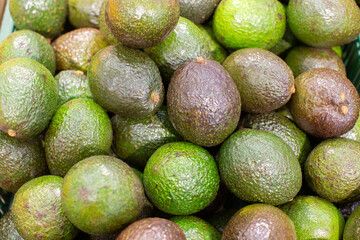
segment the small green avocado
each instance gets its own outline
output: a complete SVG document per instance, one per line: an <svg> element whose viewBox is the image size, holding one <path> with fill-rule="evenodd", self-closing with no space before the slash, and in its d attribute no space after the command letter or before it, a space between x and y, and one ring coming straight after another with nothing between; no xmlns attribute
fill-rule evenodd
<svg viewBox="0 0 360 240"><path fill-rule="evenodd" d="M98 28L99 22L98 18L100 13L100 10L102 5L105 0L68 0L69 16L70 23L77 28L81 28L90 27Z"/></svg>

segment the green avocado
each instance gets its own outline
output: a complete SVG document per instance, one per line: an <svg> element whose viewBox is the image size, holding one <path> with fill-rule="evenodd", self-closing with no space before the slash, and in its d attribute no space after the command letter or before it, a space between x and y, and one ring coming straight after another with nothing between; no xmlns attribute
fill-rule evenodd
<svg viewBox="0 0 360 240"><path fill-rule="evenodd" d="M343 240L359 240L360 238L359 231L360 233L360 207L357 207L351 214L349 218L346 223L343 236Z"/></svg>
<svg viewBox="0 0 360 240"><path fill-rule="evenodd" d="M352 129L340 136L341 137L350 139L360 142L360 117L358 117L357 121L355 123L354 127Z"/></svg>
<svg viewBox="0 0 360 240"><path fill-rule="evenodd" d="M217 6L220 1L221 0L179 0L180 8L180 16L184 17L190 20L196 24L201 24L205 22L213 13Z"/></svg>
<svg viewBox="0 0 360 240"><path fill-rule="evenodd" d="M204 35L205 37L208 41L210 46L211 56L212 59L217 61L220 63L224 63L222 62L226 59L227 55L228 57L226 49L218 42L214 34L211 26L205 25L197 25L198 27Z"/></svg>
<svg viewBox="0 0 360 240"><path fill-rule="evenodd" d="M98 28L99 22L98 18L100 13L100 10L102 5L105 0L80 0L82 1L74 0L68 0L69 16L70 23L77 28L81 28L90 27Z"/></svg>
<svg viewBox="0 0 360 240"><path fill-rule="evenodd" d="M119 44L118 40L115 37L111 32L108 27L106 23L105 17L105 13L107 1L104 1L101 7L100 12L98 19L99 24L99 28L103 35L109 43L110 45L114 45Z"/></svg>
<svg viewBox="0 0 360 240"><path fill-rule="evenodd" d="M7 240L24 240L19 234L16 229L15 226L14 222L12 218L11 212L7 212L0 220L0 239Z"/></svg>

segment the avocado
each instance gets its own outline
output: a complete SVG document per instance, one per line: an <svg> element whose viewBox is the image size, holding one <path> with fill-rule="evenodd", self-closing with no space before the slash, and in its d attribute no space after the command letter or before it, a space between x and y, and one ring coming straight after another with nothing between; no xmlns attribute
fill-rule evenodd
<svg viewBox="0 0 360 240"><path fill-rule="evenodd" d="M284 54L286 56L287 51L298 44L298 41L294 35L291 31L287 23L285 32L282 38L271 48L268 50L283 58ZM285 9L288 6L284 5Z"/></svg>
<svg viewBox="0 0 360 240"><path fill-rule="evenodd" d="M312 148L309 137L299 128L297 127L295 123L278 113L274 112L258 114L247 114L241 121L241 125L246 128L257 129L264 130L273 133L281 138L290 146L298 160L301 166L303 166L306 159Z"/></svg>
<svg viewBox="0 0 360 240"><path fill-rule="evenodd" d="M285 59L285 61L292 70L295 77L308 70L316 68L329 68L338 71L346 77L346 69L344 64L341 58L330 48L317 48L305 46L296 46L290 50Z"/></svg>
<svg viewBox="0 0 360 240"><path fill-rule="evenodd" d="M341 240L345 223L345 221L339 210L331 203L317 196L296 196L294 200L280 207L291 219L294 223L297 237L297 239L318 239Z"/></svg>
<svg viewBox="0 0 360 240"><path fill-rule="evenodd" d="M205 22L212 14L216 8L220 0L179 0L180 8L180 16L184 17L192 21L193 23L197 24L201 24Z"/></svg>
<svg viewBox="0 0 360 240"><path fill-rule="evenodd" d="M343 236L343 240L359 240L360 238L359 231L360 233L360 207L357 207L351 214L349 218L346 223Z"/></svg>
<svg viewBox="0 0 360 240"><path fill-rule="evenodd" d="M0 220L0 239L7 240L24 240L19 234L16 229L15 226L14 222L12 218L11 212L7 212Z"/></svg>
<svg viewBox="0 0 360 240"><path fill-rule="evenodd" d="M242 200L250 202L260 202L275 205L283 204L292 200L300 190L302 183L302 175L299 162L289 145L284 142L281 138L272 133L263 130L249 129L242 129L232 134L221 146L218 158L218 163L221 179L230 191Z"/></svg>
<svg viewBox="0 0 360 240"><path fill-rule="evenodd" d="M288 23L291 30L298 39L310 46L322 48L326 48L336 46L340 46L352 41L360 34L360 26L358 23L360 20L360 10L355 1L353 0L344 0L340 1L336 0L290 0L288 5L286 14Z"/></svg>
<svg viewBox="0 0 360 240"><path fill-rule="evenodd" d="M204 35L207 40L208 40L210 48L211 54L211 59L212 59L219 62L219 63L223 63L227 56L227 52L223 46L218 42L214 34L211 26L205 25L197 25L198 27Z"/></svg>
<svg viewBox="0 0 360 240"><path fill-rule="evenodd" d="M356 141L344 138L334 138L325 140L315 147L309 155L305 163L304 174L308 185L321 197L331 202L336 202L340 203L360 200L360 183L358 180L360 177L360 143Z"/></svg>
<svg viewBox="0 0 360 240"><path fill-rule="evenodd" d="M112 129L110 120L104 109L90 99L83 98L79 98L69 101L60 107L55 114L46 132L45 139L45 148L46 158L50 171L53 175L64 176L69 169L76 163L85 158L96 155L109 154L112 141Z"/></svg>
<svg viewBox="0 0 360 240"><path fill-rule="evenodd" d="M208 147L217 145L223 142L235 129L239 121L241 109L241 101L238 89L234 82L222 65L213 60L206 60L198 57L196 60L190 60L181 65L175 72L168 87L167 96L167 101L169 116L176 130L187 140L198 145Z"/></svg>
<svg viewBox="0 0 360 240"><path fill-rule="evenodd" d="M78 98L85 98L94 99L92 95L86 75L82 71L78 70L63 70L58 73L54 78L57 84L58 88L58 101L57 106L58 108L65 103L73 99Z"/></svg>
<svg viewBox="0 0 360 240"><path fill-rule="evenodd" d="M111 32L108 27L106 23L105 17L105 13L107 1L103 1L103 3L101 6L100 12L98 18L98 22L99 29L110 45L114 45L119 44L119 42Z"/></svg>
<svg viewBox="0 0 360 240"><path fill-rule="evenodd" d="M102 34L100 30L93 28L82 28L70 31L62 35L53 41L52 45L55 52L57 70L80 70L86 72L92 59L96 53L108 45L107 41Z"/></svg>
<svg viewBox="0 0 360 240"><path fill-rule="evenodd" d="M147 239L156 240L185 240L187 239L184 233L179 226L172 222L163 218L154 217L150 218L146 218L133 223L124 230L121 233L116 240L143 240Z"/></svg>
<svg viewBox="0 0 360 240"><path fill-rule="evenodd" d="M89 83L91 91L95 99L102 107L111 112L116 113L124 117L143 118L150 116L156 112L162 104L164 97L164 89L159 70L154 62L151 58L141 51L136 49L132 49L118 44L118 45L106 47L97 54L93 59L89 67L88 74Z"/></svg>
<svg viewBox="0 0 360 240"><path fill-rule="evenodd" d="M14 138L0 131L0 187L7 191L14 193L26 182L32 179L48 173L48 168L46 163L45 152L40 137L36 137L28 140L23 140Z"/></svg>
<svg viewBox="0 0 360 240"><path fill-rule="evenodd" d="M288 216L280 209L270 205L264 204L252 204L239 209L230 220L223 232L222 239L231 240L242 240L270 239L297 240L294 224Z"/></svg>
<svg viewBox="0 0 360 240"><path fill-rule="evenodd" d="M206 219L208 223L209 223L213 226L222 234L227 224L231 218L239 209L237 208L225 208L220 211Z"/></svg>
<svg viewBox="0 0 360 240"><path fill-rule="evenodd" d="M89 27L98 28L99 23L98 18L100 13L100 9L102 5L105 0L83 0L79 1L75 0L68 0L69 16L69 20L72 25L77 28L82 28Z"/></svg>
<svg viewBox="0 0 360 240"><path fill-rule="evenodd" d="M107 234L115 232L125 225L135 221L142 211L146 199L142 183L132 169L126 163L112 156L98 155L84 159L73 166L68 172L64 178L61 194L61 202L66 215L69 219L76 227L85 232L91 234Z"/></svg>
<svg viewBox="0 0 360 240"><path fill-rule="evenodd" d="M294 77L292 72L288 65L279 57L273 53L267 50L258 48L244 48L236 51L226 58L223 65L235 82L239 90L242 102L242 110L251 113L263 113L272 111L286 104L290 99L291 95L295 92L294 81Z"/></svg>
<svg viewBox="0 0 360 240"><path fill-rule="evenodd" d="M292 97L290 103L290 108L291 114L296 124L305 132L318 138L330 138L337 137L349 131L354 125L359 115L360 100L359 95L355 87L350 80L337 71L325 68L318 68L309 70L299 75L295 80L295 86L296 92Z"/></svg>
<svg viewBox="0 0 360 240"><path fill-rule="evenodd" d="M340 136L341 137L346 138L360 142L360 117L358 117L357 121L355 123L354 127L352 129L345 133Z"/></svg>
<svg viewBox="0 0 360 240"><path fill-rule="evenodd" d="M63 207L61 203L61 190L63 182L63 178L56 176L49 175L47 176L42 176L31 180L24 184L17 192L14 197L13 204L11 210L13 220L15 224L15 227L21 237L27 240L52 239L72 240L77 236L78 231L65 215Z"/></svg>
<svg viewBox="0 0 360 240"><path fill-rule="evenodd" d="M219 188L220 179L215 161L208 151L199 146L186 142L172 142L164 145L157 149L147 162L143 174L143 182L146 193L150 200L157 208L166 213L177 215L186 215L195 213L207 207L215 198Z"/></svg>
<svg viewBox="0 0 360 240"><path fill-rule="evenodd" d="M164 41L174 29L179 19L180 9L178 0L109 0L106 6L105 13L105 20L110 30L119 42L126 46L134 48L146 48L155 46Z"/></svg>
<svg viewBox="0 0 360 240"><path fill-rule="evenodd" d="M211 52L209 44L205 37L197 26L189 20L185 18L180 17L178 22L173 32L169 36L166 40L154 47L144 49L145 52L154 60L160 71L165 85L169 83L172 76L176 69L186 61L200 57L207 59L211 58Z"/></svg>
<svg viewBox="0 0 360 240"><path fill-rule="evenodd" d="M183 140L182 138L176 131L171 124L167 111L167 108L163 105L158 112L150 117L138 119L134 118L124 118L118 115L113 116L111 120L114 133L113 140L113 150L121 159L127 162L131 165L134 165L140 167L145 167L147 161L154 152L161 146L170 142ZM170 123L170 128L163 122L168 120ZM157 116L161 114L165 115L165 119Z"/></svg>
<svg viewBox="0 0 360 240"><path fill-rule="evenodd" d="M17 29L27 29L35 31L47 38L53 38L59 35L63 29L67 17L67 13L68 8L67 4L67 0L49 0L45 1L39 0L9 0L9 7L12 18Z"/></svg>
<svg viewBox="0 0 360 240"><path fill-rule="evenodd" d="M3 40L0 45L0 64L1 64L11 59L18 58L29 58L34 60L42 64L53 74L55 73L56 65L55 54L53 49L51 45L47 42L46 38L39 34L33 31L29 30L20 30L10 34L7 38Z"/></svg>
<svg viewBox="0 0 360 240"><path fill-rule="evenodd" d="M215 229L212 225L198 217L194 216L176 216L169 219L169 220L177 224L183 231L185 235L187 240L196 240L200 239L205 240L219 240L221 239L221 235L218 230Z"/></svg>
<svg viewBox="0 0 360 240"><path fill-rule="evenodd" d="M28 139L39 135L47 126L56 110L57 102L57 87L54 79L50 71L41 64L34 60L23 58L19 58L10 60L0 65L0 94L1 98L0 105L0 130L8 134L13 137L24 139Z"/></svg>

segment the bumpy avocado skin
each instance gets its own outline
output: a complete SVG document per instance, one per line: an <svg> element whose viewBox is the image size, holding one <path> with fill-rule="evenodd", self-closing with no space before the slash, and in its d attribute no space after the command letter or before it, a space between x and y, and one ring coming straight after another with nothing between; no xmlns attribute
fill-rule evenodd
<svg viewBox="0 0 360 240"><path fill-rule="evenodd" d="M184 17L190 20L196 24L201 24L205 22L212 14L216 8L220 0L179 0L180 8L180 16Z"/></svg>
<svg viewBox="0 0 360 240"><path fill-rule="evenodd" d="M48 38L52 38L58 36L63 29L64 24L66 20L67 14L67 0L48 0L44 1L40 0L9 0L9 6L10 12L15 24L18 29L27 29L35 31Z"/></svg>
<svg viewBox="0 0 360 240"><path fill-rule="evenodd" d="M109 43L110 45L114 45L119 44L118 40L115 37L111 32L106 23L105 16L105 12L107 1L104 1L101 7L100 12L98 19L99 24L99 29L102 33L103 35Z"/></svg>
<svg viewBox="0 0 360 240"><path fill-rule="evenodd" d="M7 212L0 220L0 239L9 240L24 240L19 234L16 229L12 217L11 212Z"/></svg>
<svg viewBox="0 0 360 240"><path fill-rule="evenodd" d="M52 74L54 74L56 69L56 62L55 55L54 51L52 47L43 36L33 31L29 30L20 30L10 34L0 45L0 64L11 59L18 58L29 58L39 62L49 69Z"/></svg>
<svg viewBox="0 0 360 240"><path fill-rule="evenodd" d="M227 52L223 46L218 42L214 34L211 26L205 25L197 25L198 27L208 40L210 46L211 54L212 59L218 61L219 63L223 63L227 56Z"/></svg>
<svg viewBox="0 0 360 240"><path fill-rule="evenodd" d="M360 233L359 235L360 229L360 207L357 207L351 214L349 218L346 223L343 236L343 240L359 240L360 238Z"/></svg>
<svg viewBox="0 0 360 240"><path fill-rule="evenodd" d="M91 27L98 28L99 22L98 18L100 13L100 10L102 5L105 0L83 0L79 1L77 0L68 0L69 14L69 19L71 24L77 28Z"/></svg>
<svg viewBox="0 0 360 240"><path fill-rule="evenodd" d="M110 119L104 109L90 99L83 98L80 98L69 101L60 107L55 114L49 126L45 136L45 148L46 158L50 171L53 175L64 176L73 165L85 158L96 155L109 154L112 140L112 131Z"/></svg>

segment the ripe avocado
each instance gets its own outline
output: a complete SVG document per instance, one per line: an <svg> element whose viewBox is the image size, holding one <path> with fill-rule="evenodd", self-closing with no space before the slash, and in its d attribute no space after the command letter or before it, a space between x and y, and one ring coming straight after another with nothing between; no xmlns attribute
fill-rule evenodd
<svg viewBox="0 0 360 240"><path fill-rule="evenodd" d="M86 72L92 59L96 53L108 45L107 41L102 34L100 30L93 28L80 28L66 33L57 38L52 44L56 57L56 62L57 70L80 70Z"/></svg>
<svg viewBox="0 0 360 240"><path fill-rule="evenodd" d="M14 21L15 26L19 29L27 29L35 31L48 38L53 38L60 34L63 29L66 20L67 14L67 0L45 0L47 1L39 0L9 0L9 7L11 15Z"/></svg>
<svg viewBox="0 0 360 240"><path fill-rule="evenodd" d="M49 126L45 136L45 146L46 158L50 171L53 175L64 176L69 169L76 163L87 157L104 154L109 154L112 141L112 129L110 120L104 109L90 99L83 98L79 98L69 101L60 107L55 114Z"/></svg>
<svg viewBox="0 0 360 240"><path fill-rule="evenodd" d="M302 175L300 165L289 145L284 142L281 138L272 133L263 130L249 129L242 129L231 135L222 145L218 157L218 162L220 174L223 181L230 191L242 200L250 202L261 202L274 205L283 204L292 200L300 190L302 183Z"/></svg>
<svg viewBox="0 0 360 240"><path fill-rule="evenodd" d="M12 218L11 212L7 212L0 220L0 239L5 240L24 240L19 234L16 229L15 226L14 222Z"/></svg>
<svg viewBox="0 0 360 240"><path fill-rule="evenodd" d="M129 48L118 44L118 45L106 47L97 54L93 59L89 67L88 74L89 83L91 91L96 101L107 110L111 112L116 113L124 117L143 118L150 116L156 112L162 104L164 97L164 89L159 70L153 60L140 50Z"/></svg>
<svg viewBox="0 0 360 240"><path fill-rule="evenodd" d="M26 182L34 178L48 173L48 168L46 163L45 152L40 138L36 137L28 140L22 140L14 138L0 131L0 187L7 191L14 193Z"/></svg>
<svg viewBox="0 0 360 240"><path fill-rule="evenodd" d="M185 240L187 239L184 233L179 226L172 222L166 219L154 217L152 218L146 218L135 222L130 225L124 230L121 233L116 240L143 240L147 239L156 240Z"/></svg>
<svg viewBox="0 0 360 240"><path fill-rule="evenodd" d="M196 24L201 24L205 22L212 14L216 8L220 0L179 0L180 8L180 16L184 17L190 20Z"/></svg>
<svg viewBox="0 0 360 240"><path fill-rule="evenodd" d="M80 0L82 1L74 0L68 0L69 16L70 23L77 28L81 28L90 27L98 28L98 24L99 24L98 18L100 13L100 10L102 5L105 0Z"/></svg>
<svg viewBox="0 0 360 240"><path fill-rule="evenodd" d="M106 6L105 13L105 20L112 33L116 38L120 42L124 45L134 48L146 48L155 46L164 41L174 29L178 21L180 12L179 1L175 0L109 0Z"/></svg>
<svg viewBox="0 0 360 240"><path fill-rule="evenodd" d="M208 40L210 48L211 54L211 58L214 60L220 62L218 63L223 63L227 56L227 52L223 46L219 43L214 34L211 26L205 25L197 25L198 27L204 35L207 40Z"/></svg>
<svg viewBox="0 0 360 240"><path fill-rule="evenodd" d="M10 34L0 45L0 64L1 64L11 59L18 58L29 58L39 62L45 66L53 74L55 73L56 65L55 55L54 51L52 47L43 36L33 31L29 30L20 30Z"/></svg>
<svg viewBox="0 0 360 240"><path fill-rule="evenodd" d="M346 223L343 236L343 240L359 240L360 238L360 233L359 235L360 229L360 207L357 207L351 214L349 218Z"/></svg>
<svg viewBox="0 0 360 240"><path fill-rule="evenodd" d="M105 16L106 5L108 1L103 1L103 3L101 7L100 12L98 19L99 24L99 28L103 35L106 39L110 45L115 45L119 43L117 39L115 37L110 31L106 23Z"/></svg>
<svg viewBox="0 0 360 240"><path fill-rule="evenodd" d="M28 139L39 135L47 126L56 110L57 102L57 87L54 79L50 71L41 64L31 59L19 58L10 60L0 65L0 129L11 136L23 139Z"/></svg>
<svg viewBox="0 0 360 240"><path fill-rule="evenodd" d="M224 230L222 239L231 240L249 240L268 239L297 240L294 224L288 216L280 209L270 205L264 204L252 204L242 208L232 217Z"/></svg>
<svg viewBox="0 0 360 240"><path fill-rule="evenodd" d="M168 87L167 96L167 101L169 116L176 130L187 140L198 145L208 147L217 145L223 142L235 129L239 121L241 109L241 102L239 92L233 80L221 64L213 60L206 60L198 57L197 60L190 60L181 65L175 72Z"/></svg>

